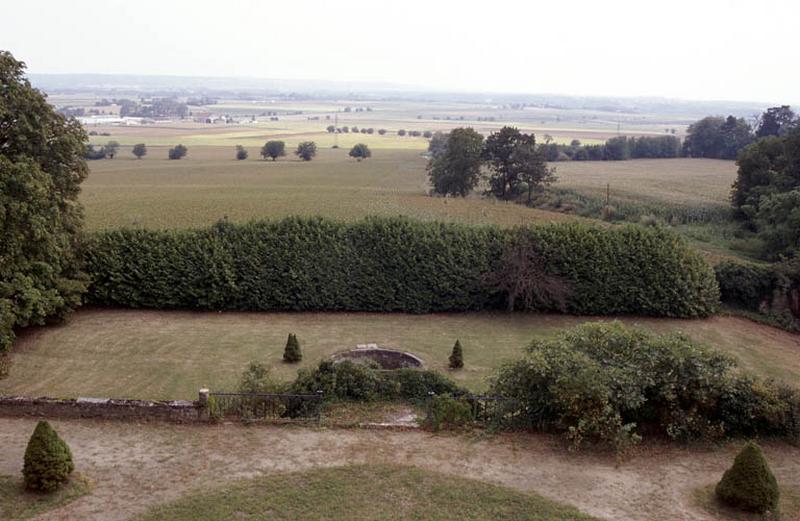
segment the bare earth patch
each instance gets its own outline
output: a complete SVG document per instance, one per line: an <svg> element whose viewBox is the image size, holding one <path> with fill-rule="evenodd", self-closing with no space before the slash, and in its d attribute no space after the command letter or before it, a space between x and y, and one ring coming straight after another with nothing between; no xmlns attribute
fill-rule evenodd
<svg viewBox="0 0 800 521"><path fill-rule="evenodd" d="M56 510L37 517L41 520L83 520L124 521L153 505L175 499L192 490L224 485L235 479L257 476L266 473L355 464L386 463L407 465L500 484L574 506L591 515L614 520L660 521L716 519L696 504L692 495L696 489L716 482L732 460L741 443L733 443L719 449L687 449L659 447L644 449L617 465L612 455L567 452L551 437L536 435L506 435L483 438L413 432L254 427L227 424L213 427L132 424L88 421L55 421L54 426L71 446L78 469L96 484L92 493ZM26 441L36 422L29 419L3 419L0 423L0 474L13 475L20 471ZM800 448L768 443L763 448L781 484L788 487L800 487Z"/></svg>

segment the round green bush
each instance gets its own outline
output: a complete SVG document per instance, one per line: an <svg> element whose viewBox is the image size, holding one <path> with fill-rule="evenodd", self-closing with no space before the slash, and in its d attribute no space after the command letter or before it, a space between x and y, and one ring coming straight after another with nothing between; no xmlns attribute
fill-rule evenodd
<svg viewBox="0 0 800 521"><path fill-rule="evenodd" d="M757 444L749 441L735 459L732 467L725 472L715 491L717 498L722 502L732 507L745 511L763 513L770 511L774 512L778 508L779 490L777 482L761 450Z"/></svg>
<svg viewBox="0 0 800 521"><path fill-rule="evenodd" d="M29 441L24 457L23 473L25 486L28 490L44 492L53 492L63 483L67 481L74 468L71 451L68 446L59 436L47 421L39 421Z"/></svg>

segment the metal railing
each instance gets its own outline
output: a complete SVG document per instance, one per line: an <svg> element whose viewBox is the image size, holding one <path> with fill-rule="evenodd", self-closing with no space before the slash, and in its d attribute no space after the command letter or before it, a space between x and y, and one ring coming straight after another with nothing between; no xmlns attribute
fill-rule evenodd
<svg viewBox="0 0 800 521"><path fill-rule="evenodd" d="M285 422L310 421L320 422L323 399L322 393L312 394L282 394L260 393L222 392L210 392L208 399L208 414L211 419L221 419L232 417L248 421L268 420Z"/></svg>

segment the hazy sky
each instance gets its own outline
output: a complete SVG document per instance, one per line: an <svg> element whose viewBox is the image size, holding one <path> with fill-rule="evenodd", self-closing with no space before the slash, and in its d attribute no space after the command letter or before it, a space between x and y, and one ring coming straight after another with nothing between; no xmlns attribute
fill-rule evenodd
<svg viewBox="0 0 800 521"><path fill-rule="evenodd" d="M30 72L116 73L262 77L267 78L383 81L452 90L627 96L662 96L686 98L778 102L800 102L800 46L797 42L800 0L605 0L537 1L341 0L335 1L151 0L3 0L0 10L0 49L9 50L28 63Z"/></svg>

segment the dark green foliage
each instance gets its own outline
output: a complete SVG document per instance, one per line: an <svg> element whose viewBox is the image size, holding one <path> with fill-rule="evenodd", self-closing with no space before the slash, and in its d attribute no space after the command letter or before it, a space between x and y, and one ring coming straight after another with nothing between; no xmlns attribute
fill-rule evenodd
<svg viewBox="0 0 800 521"><path fill-rule="evenodd" d="M315 143L310 141L306 141L298 144L295 154L300 158L305 161L310 161L316 154L317 148Z"/></svg>
<svg viewBox="0 0 800 521"><path fill-rule="evenodd" d="M716 487L715 492L718 499L729 506L745 511L761 513L776 512L780 494L777 482L759 446L755 442L749 441L736 457L732 467L725 472L721 480Z"/></svg>
<svg viewBox="0 0 800 521"><path fill-rule="evenodd" d="M631 137L621 136L609 139L604 145L581 145L578 140L574 140L570 145L566 145L549 142L541 144L538 147L546 160L551 162L569 160L581 161L594 160L621 160L645 158L672 158L679 157L681 153L681 144L679 139L671 134L663 136L653 136Z"/></svg>
<svg viewBox="0 0 800 521"><path fill-rule="evenodd" d="M33 89L24 77L25 65L7 52L0 50L0 354L7 350L13 341L15 328L44 324L47 319L62 317L79 304L86 287L86 277L80 270L79 244L83 220L82 208L78 202L79 187L89 171L83 158L86 135L78 121L56 113L40 91Z"/></svg>
<svg viewBox="0 0 800 521"><path fill-rule="evenodd" d="M459 340L457 339L452 349L451 355L449 357L449 367L452 369L459 369L464 367L463 354L462 347Z"/></svg>
<svg viewBox="0 0 800 521"><path fill-rule="evenodd" d="M720 287L722 302L732 307L761 313L776 320L780 324L790 329L800 328L800 257L768 265L760 265L730 261L725 261L714 267Z"/></svg>
<svg viewBox="0 0 800 521"><path fill-rule="evenodd" d="M449 395L436 395L431 397L428 403L427 414L424 421L424 426L429 429L436 431L444 429L453 429L462 428L470 424L473 420L472 408L468 402L462 399L455 398Z"/></svg>
<svg viewBox="0 0 800 521"><path fill-rule="evenodd" d="M168 158L171 160L179 160L186 156L188 152L188 148L181 144L169 149L168 154Z"/></svg>
<svg viewBox="0 0 800 521"><path fill-rule="evenodd" d="M760 138L770 136L781 136L785 135L793 129L800 126L800 118L793 111L789 105L783 105L769 108L760 116L756 132L756 137Z"/></svg>
<svg viewBox="0 0 800 521"><path fill-rule="evenodd" d="M236 148L236 152L235 156L237 160L246 160L248 157L248 151L241 145L237 145Z"/></svg>
<svg viewBox="0 0 800 521"><path fill-rule="evenodd" d="M572 291L565 311L578 314L606 314L631 313L660 316L697 317L710 315L718 304L718 288L711 268L676 235L664 229L627 226L604 228L578 224L550 225L513 230L440 223L422 223L402 218L370 219L350 224L321 219L289 218L278 222L260 222L241 225L221 223L209 229L176 231L118 230L93 234L86 248L87 269L93 278L89 299L95 304L133 307L256 310L322 310L431 312L477 310L503 307L507 297L485 283L486 275L497 266L508 244L513 244L518 233L529 235L553 275L563 277Z"/></svg>
<svg viewBox="0 0 800 521"><path fill-rule="evenodd" d="M435 192L442 195L465 196L479 183L481 171L481 157L483 149L483 136L471 128L456 128L449 133L443 150L429 160L427 167L430 180Z"/></svg>
<svg viewBox="0 0 800 521"><path fill-rule="evenodd" d="M371 151L367 145L362 143L360 143L353 146L349 153L349 156L355 158L359 161L371 157Z"/></svg>
<svg viewBox="0 0 800 521"><path fill-rule="evenodd" d="M291 363L299 363L302 359L302 355L299 343L295 334L290 333L288 337L284 352L283 357L284 362Z"/></svg>
<svg viewBox="0 0 800 521"><path fill-rule="evenodd" d="M29 490L41 492L51 492L57 490L62 483L67 482L74 469L71 452L68 446L58 435L47 421L39 421L30 439L25 452L23 472L25 487Z"/></svg>
<svg viewBox="0 0 800 521"><path fill-rule="evenodd" d="M758 311L763 301L771 296L772 292L776 285L774 269L770 266L730 261L723 261L715 266L715 272L720 287L721 301L726 304L754 311Z"/></svg>
<svg viewBox="0 0 800 521"><path fill-rule="evenodd" d="M745 226L758 232L765 245L763 256L773 261L783 255L794 256L800 249L800 213L797 206L800 201L800 127L781 137L769 137L761 139L743 150L737 163L739 167L737 177L732 190L731 199L738 218L744 221Z"/></svg>
<svg viewBox="0 0 800 521"><path fill-rule="evenodd" d="M753 138L749 124L742 118L709 116L690 125L683 146L683 154L689 157L723 159L736 159L739 151L751 143Z"/></svg>
<svg viewBox="0 0 800 521"><path fill-rule="evenodd" d="M401 400L416 401L427 399L430 392L441 394L453 393L458 394L465 393L455 383L437 372L411 369L379 370L375 364L361 363L346 360L341 362L323 361L315 370L301 369L298 373L298 377L292 385L292 393L312 393L323 391L325 399L335 399L349 401Z"/></svg>
<svg viewBox="0 0 800 521"><path fill-rule="evenodd" d="M282 141L267 141L261 150L261 154L264 159L270 157L274 162L278 157L286 156L285 147L285 143Z"/></svg>
<svg viewBox="0 0 800 521"><path fill-rule="evenodd" d="M145 144L141 143L139 144L135 144L132 149L132 154L138 158L136 159L140 159L147 154L147 149Z"/></svg>
<svg viewBox="0 0 800 521"><path fill-rule="evenodd" d="M503 366L494 379L491 393L514 399L517 409L512 416L518 426L564 433L576 447L587 441L605 443L620 449L638 441L643 433L657 433L678 440L707 439L738 435L762 435L777 436L796 441L800 439L800 398L797 391L740 372L733 359L697 344L680 334L656 335L615 322L586 324L564 332L551 339L533 342L522 359Z"/></svg>

